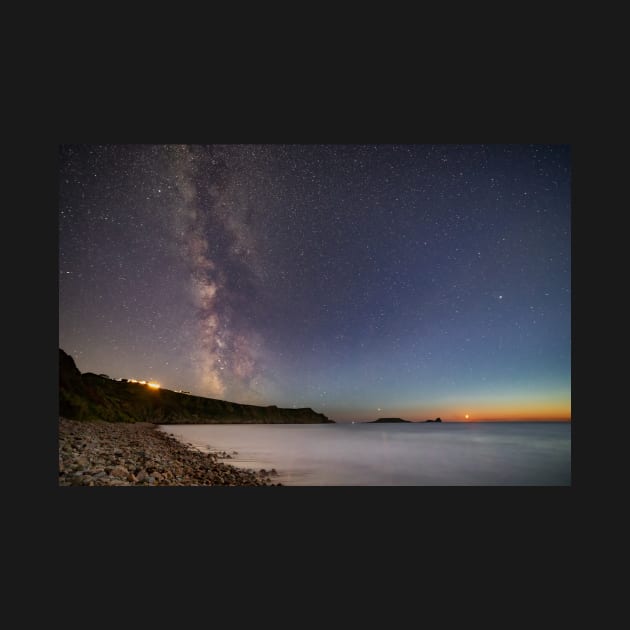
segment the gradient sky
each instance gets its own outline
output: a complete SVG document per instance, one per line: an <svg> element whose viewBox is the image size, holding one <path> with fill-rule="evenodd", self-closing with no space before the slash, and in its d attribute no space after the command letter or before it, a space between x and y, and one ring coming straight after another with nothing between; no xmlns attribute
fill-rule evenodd
<svg viewBox="0 0 630 630"><path fill-rule="evenodd" d="M118 377L154 380L167 388L244 403L313 408L338 421L397 416L416 421L439 416L446 420L570 418L571 285L570 186L570 147L555 145L63 145L59 154L59 346L74 357L79 369Z"/></svg>

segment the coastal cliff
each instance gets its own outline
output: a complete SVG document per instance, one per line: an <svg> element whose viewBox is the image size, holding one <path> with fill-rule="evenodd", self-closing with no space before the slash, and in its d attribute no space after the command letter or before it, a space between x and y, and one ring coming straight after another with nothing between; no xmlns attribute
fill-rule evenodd
<svg viewBox="0 0 630 630"><path fill-rule="evenodd" d="M62 417L78 420L103 420L113 422L150 422L156 424L243 424L300 423L334 423L323 414L318 413L309 408L290 409L242 404L181 393L166 389L152 389L140 383L115 381L104 376L91 373L81 374L71 356L59 348L59 412Z"/></svg>

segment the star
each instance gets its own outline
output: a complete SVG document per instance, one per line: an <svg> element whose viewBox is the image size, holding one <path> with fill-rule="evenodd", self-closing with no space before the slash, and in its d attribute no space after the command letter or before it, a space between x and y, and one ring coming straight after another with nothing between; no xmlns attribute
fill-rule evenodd
<svg viewBox="0 0 630 630"><path fill-rule="evenodd" d="M559 399L570 410L571 153L565 145L133 145L63 145L59 161L59 345L73 352L81 370L124 377L146 375L150 364L161 367L150 374L162 387L247 404L318 408L324 399L333 420L368 420L378 399L395 415L417 420L433 416L461 418L462 399L472 395L500 412ZM506 287L511 295L498 294L497 285Z"/></svg>

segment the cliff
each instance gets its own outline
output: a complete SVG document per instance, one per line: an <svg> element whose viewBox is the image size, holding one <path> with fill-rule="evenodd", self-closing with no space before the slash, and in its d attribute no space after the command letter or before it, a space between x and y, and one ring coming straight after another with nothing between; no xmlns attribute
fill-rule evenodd
<svg viewBox="0 0 630 630"><path fill-rule="evenodd" d="M287 409L270 406L265 407L231 402L179 393L166 389L152 389L139 383L115 381L92 373L81 374L71 356L59 348L59 412L62 417L80 420L103 420L115 422L151 422L157 424L201 424L220 423L224 424L275 423L333 423L326 416L309 408Z"/></svg>

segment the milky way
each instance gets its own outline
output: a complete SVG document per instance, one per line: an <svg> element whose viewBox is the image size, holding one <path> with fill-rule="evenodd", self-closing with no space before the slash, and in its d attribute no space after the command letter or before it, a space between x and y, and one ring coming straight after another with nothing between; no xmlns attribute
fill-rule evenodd
<svg viewBox="0 0 630 630"><path fill-rule="evenodd" d="M168 388L241 402L311 407L341 421L399 414L410 419L441 417L570 417L570 151L565 145L75 145L60 147L59 262L60 346L74 357L80 369L118 377L155 379Z"/></svg>
<svg viewBox="0 0 630 630"><path fill-rule="evenodd" d="M214 151L210 160L204 159L186 147L177 147L174 162L174 178L181 200L175 211L175 237L179 251L190 268L190 286L194 305L199 322L193 334L198 345L190 354L196 366L201 389L212 396L225 396L227 389L227 381L232 381L231 393L244 395L259 371L256 356L260 351L260 341L243 325L235 326L231 323L234 317L231 308L230 284L224 269L225 261L243 261L241 274L249 272L257 278L259 269L253 261L254 244L248 233L248 226L239 217L235 209L243 207L232 198L229 186L223 183L217 164L224 165L221 151ZM227 246L221 251L218 244L227 234ZM208 174L216 174L209 181ZM209 238L215 243L212 247Z"/></svg>

